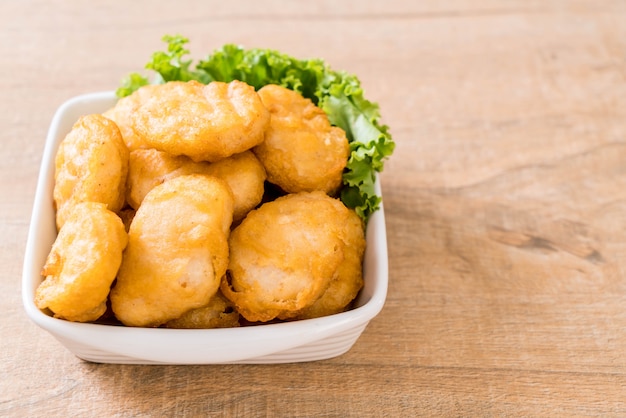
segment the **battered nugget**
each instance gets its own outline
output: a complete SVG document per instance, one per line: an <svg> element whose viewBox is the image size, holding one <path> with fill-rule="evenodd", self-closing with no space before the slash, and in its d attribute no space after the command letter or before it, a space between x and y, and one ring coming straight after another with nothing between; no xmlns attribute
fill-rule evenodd
<svg viewBox="0 0 626 418"><path fill-rule="evenodd" d="M205 85L195 81L183 82L176 81L154 86L137 110L130 115L132 129L150 146L173 155L185 155L196 161L208 161L213 162L247 150L263 141L264 133L269 122L269 113L252 86L236 80L229 83L213 82Z"/></svg>
<svg viewBox="0 0 626 418"><path fill-rule="evenodd" d="M346 231L342 224L347 209L341 202L319 191L317 192L292 194L264 204L258 209L251 211L238 227L233 230L230 239L230 262L227 276L222 280L221 289L224 295L233 302L242 316L250 321L269 321L275 318L284 319L292 317L318 300L336 277L344 257Z"/></svg>
<svg viewBox="0 0 626 418"><path fill-rule="evenodd" d="M154 187L170 179L183 175L198 173L215 176L225 181L231 189L234 199L234 208L233 219L237 221L243 218L248 212L259 204L263 197L266 176L264 168L251 151L240 153L214 163L200 162L195 162L184 156L173 156L167 153L153 149L132 151L130 155L127 194L127 201L134 208L138 208L146 195Z"/></svg>
<svg viewBox="0 0 626 418"><path fill-rule="evenodd" d="M62 227L54 243L41 273L45 278L36 290L35 303L38 308L51 310L55 317L81 322L93 321L99 318L106 310L106 302L108 294L122 260L122 254L127 242L127 236L121 219L115 214L107 209L104 203L85 202L76 204L71 214Z"/></svg>
<svg viewBox="0 0 626 418"><path fill-rule="evenodd" d="M127 201L129 205L135 209L138 209L146 195L155 187L163 183L167 180L183 175L196 173L202 171L202 167L208 165L208 163L195 163L185 156L173 156L167 153L153 149L140 149L131 152L129 160L129 169L127 185Z"/></svg>
<svg viewBox="0 0 626 418"><path fill-rule="evenodd" d="M57 211L56 216L57 229L61 228L73 207L80 202L96 202L105 203L110 211L117 212L122 208L125 200L125 185L128 168L128 150L123 141L119 130L114 122L101 115L91 114L80 118L60 144L55 159L55 184L53 196Z"/></svg>
<svg viewBox="0 0 626 418"><path fill-rule="evenodd" d="M233 220L238 221L242 219L254 208L262 201L264 192L264 183L266 179L266 174L265 170L260 162L251 151L247 151L232 156L209 165L204 173L213 175L224 180L230 187L234 197L235 201Z"/></svg>
<svg viewBox="0 0 626 418"><path fill-rule="evenodd" d="M104 116L114 121L119 128L124 142L129 150L144 149L150 147L134 129L131 123L132 116L138 109L144 101L154 94L153 90L157 89L156 85L147 85L142 88L137 90L130 95L123 98L119 99L115 106L103 113Z"/></svg>
<svg viewBox="0 0 626 418"><path fill-rule="evenodd" d="M229 328L239 326L239 314L234 308L233 304L218 291L211 299L208 305L200 308L194 309L185 313L180 317L166 323L164 327L171 328L194 329Z"/></svg>
<svg viewBox="0 0 626 418"><path fill-rule="evenodd" d="M228 241L233 209L233 199L229 188L222 180L209 176L195 174L177 177L156 187L149 192L133 218L129 232L129 240L115 286L110 295L112 309L116 317L124 324L130 326L158 326L179 317L189 310L206 306L217 291L228 264Z"/></svg>
<svg viewBox="0 0 626 418"><path fill-rule="evenodd" d="M366 243L363 222L356 212L346 207L334 221L341 227L341 237L343 244L344 259L338 269L338 273L322 296L311 305L296 314L294 319L305 319L326 316L344 311L355 298L363 286L363 277L362 266Z"/></svg>
<svg viewBox="0 0 626 418"><path fill-rule="evenodd" d="M270 123L265 135L265 141L257 146L253 150L267 171L268 181L277 185L287 192L291 193L320 190L330 194L335 194L342 184L342 174L349 156L349 145L345 132L340 128L331 126L325 112L297 92L275 85L265 85L258 93L271 115Z"/></svg>

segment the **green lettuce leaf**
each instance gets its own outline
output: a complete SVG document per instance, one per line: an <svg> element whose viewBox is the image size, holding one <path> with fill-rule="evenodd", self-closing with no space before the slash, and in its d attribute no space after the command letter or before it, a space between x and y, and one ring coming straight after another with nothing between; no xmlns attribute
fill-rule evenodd
<svg viewBox="0 0 626 418"><path fill-rule="evenodd" d="M345 130L350 144L350 156L343 174L343 185L340 198L348 207L352 208L366 221L380 206L381 198L376 195L374 185L377 173L383 170L385 160L392 155L395 145L386 125L380 124L380 114L378 105L366 99L358 78L354 75L332 70L322 59L298 59L278 51L267 49L245 49L240 46L228 44L213 52L193 66L192 60L183 58L190 53L185 47L188 42L187 37L167 35L163 39L168 45L167 51L154 53L145 68L157 72L153 84L177 80L183 81L196 80L201 82L241 80L258 89L268 84L277 84L296 91L310 99L327 113L330 123ZM148 83L148 79L134 72L123 81L122 85L116 92L122 98Z"/></svg>
<svg viewBox="0 0 626 418"><path fill-rule="evenodd" d="M119 97L123 97L127 96L131 94L136 90L145 85L150 84L150 81L145 77L138 73L135 72L130 74L122 80L122 84L116 91L116 95Z"/></svg>

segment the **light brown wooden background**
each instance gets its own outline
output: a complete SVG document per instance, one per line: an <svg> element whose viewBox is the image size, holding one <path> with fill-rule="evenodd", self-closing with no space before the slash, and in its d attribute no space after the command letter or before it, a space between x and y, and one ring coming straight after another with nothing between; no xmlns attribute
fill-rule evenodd
<svg viewBox="0 0 626 418"><path fill-rule="evenodd" d="M525 1L521 0L369 1L118 1L0 1L0 313L0 416L370 416L626 416L626 1ZM166 33L181 33L192 39L191 48L197 57L228 42L278 49L300 57L323 57L334 67L359 74L369 99L377 102L398 146L382 177L389 246L390 284L387 304L350 352L338 358L315 363L268 366L245 365L174 367L98 365L81 362L26 318L19 299L22 262L35 185L46 132L55 109L66 99L82 93L114 89L124 74L141 68Z"/></svg>

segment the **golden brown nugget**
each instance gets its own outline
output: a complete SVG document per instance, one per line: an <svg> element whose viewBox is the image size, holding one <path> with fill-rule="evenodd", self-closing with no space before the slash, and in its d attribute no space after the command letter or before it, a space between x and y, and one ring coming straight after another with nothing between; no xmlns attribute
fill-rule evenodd
<svg viewBox="0 0 626 418"><path fill-rule="evenodd" d="M340 128L331 126L327 116L324 111L295 91L275 85L267 85L260 89L258 93L271 115L269 126L265 134L265 141L257 146L253 150L267 171L268 181L279 186L288 193L319 190L333 195L342 184L342 174L349 156L349 145L345 132Z"/></svg>
<svg viewBox="0 0 626 418"><path fill-rule="evenodd" d="M264 192L264 183L266 179L266 173L264 168L260 162L251 151L246 151L241 153L208 165L204 173L215 176L225 181L231 189L235 201L233 218L234 222L242 219L262 201Z"/></svg>
<svg viewBox="0 0 626 418"><path fill-rule="evenodd" d="M183 82L174 81L155 86L149 96L131 116L131 126L150 146L173 155L185 155L196 161L208 161L213 162L247 150L263 141L264 133L269 121L269 113L252 86L236 80L229 83L213 82L205 85L195 81Z"/></svg>
<svg viewBox="0 0 626 418"><path fill-rule="evenodd" d="M106 204L108 209L117 213L122 207L125 201L125 186L128 167L128 150L123 141L119 130L115 123L101 115L91 114L80 118L60 144L55 159L55 184L53 194L55 205L57 212L56 217L57 229L61 228L73 207L80 202L98 202Z"/></svg>
<svg viewBox="0 0 626 418"><path fill-rule="evenodd" d="M187 312L178 318L167 322L164 327L171 328L194 329L230 328L239 326L239 313L234 309L234 305L218 291L211 299L208 305L203 307L191 310Z"/></svg>
<svg viewBox="0 0 626 418"><path fill-rule="evenodd" d="M247 151L237 154L214 163L202 162L194 162L186 156L173 156L167 153L153 149L137 150L130 153L129 168L127 187L127 201L134 208L138 208L147 193L159 184L182 175L193 174L201 174L212 175L225 181L231 189L234 199L234 207L233 220L238 221L261 202L264 193L265 169L251 151Z"/></svg>
<svg viewBox="0 0 626 418"><path fill-rule="evenodd" d="M234 229L229 240L231 253L228 272L220 287L224 295L233 302L242 316L250 321L268 321L275 318L284 319L292 317L305 308L313 304L326 290L338 273L338 269L344 258L343 232L336 219L341 217L345 207L341 202L321 192L302 193L285 196L264 204L258 209L251 211L238 227Z"/></svg>
<svg viewBox="0 0 626 418"><path fill-rule="evenodd" d="M187 174L200 173L209 163L195 163L187 157L183 156L176 156L154 149L141 149L130 152L126 197L128 204L133 208L138 209L144 198L152 189L168 180Z"/></svg>
<svg viewBox="0 0 626 418"><path fill-rule="evenodd" d="M35 304L41 309L50 309L56 317L79 322L95 321L106 311L106 302L110 289L122 260L122 254L127 242L127 236L121 219L115 214L107 209L104 203L85 202L78 203L61 229L54 243L41 273L45 278L35 292Z"/></svg>
<svg viewBox="0 0 626 418"><path fill-rule="evenodd" d="M228 237L232 220L233 200L230 190L224 182L214 177L196 174L177 177L156 187L149 192L133 218L129 232L129 240L115 286L110 295L112 310L124 325L154 327L179 317L189 310L206 306L217 291L228 264Z"/></svg>
<svg viewBox="0 0 626 418"><path fill-rule="evenodd" d="M300 311L294 318L299 319L305 319L326 316L344 311L356 297L363 286L363 258L366 246L363 222L356 212L345 207L333 221L337 223L343 244L344 259L338 269L336 277L332 280L327 290L310 306Z"/></svg>
<svg viewBox="0 0 626 418"><path fill-rule="evenodd" d="M130 151L141 149L150 148L144 140L134 129L131 122L131 117L137 110L141 106L142 102L148 99L153 94L153 90L157 88L155 85L147 85L137 90L130 95L118 100L115 106L103 113L104 116L114 121L118 126L124 142Z"/></svg>

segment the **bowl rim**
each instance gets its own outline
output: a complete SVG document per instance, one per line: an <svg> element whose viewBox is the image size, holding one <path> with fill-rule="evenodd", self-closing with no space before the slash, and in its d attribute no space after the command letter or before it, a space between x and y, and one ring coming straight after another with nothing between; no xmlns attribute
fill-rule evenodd
<svg viewBox="0 0 626 418"><path fill-rule="evenodd" d="M60 132L60 126L66 122L68 113L75 111L86 104L103 103L113 103L116 98L114 91L81 94L64 102L57 110L53 118L47 135L39 172L24 256L21 292L23 305L28 317L37 325L50 333L67 346L67 342L83 345L86 341L96 342L100 349L114 354L133 357L149 361L175 363L167 349L157 349L163 341L176 341L178 346L186 346L187 359L183 363L217 363L237 361L266 355L304 345L360 326L364 326L381 311L385 302L388 288L388 268L387 245L383 203L370 219L366 231L367 246L366 251L375 251L373 262L364 265L364 276L377 277L368 287L366 299L361 305L341 313L318 318L241 327L213 329L176 329L128 327L117 325L72 322L50 316L40 310L34 303L35 290L41 280L40 270L51 247L42 248L39 239L43 228L50 229L50 225L45 225L42 215L52 198L50 191L52 186L54 174L54 156L61 140L67 132ZM376 194L383 196L378 175L375 184ZM145 346L155 347L154 353L146 353ZM195 356L193 349L199 351Z"/></svg>

